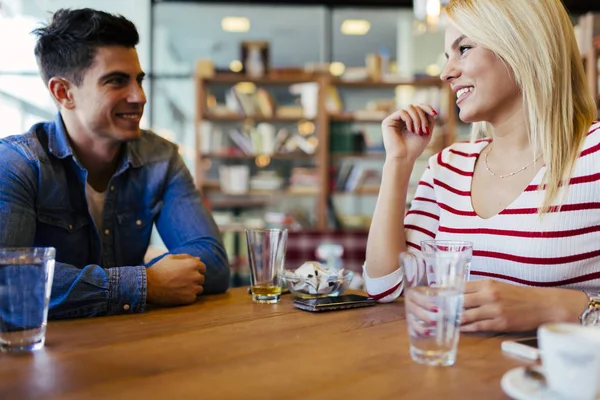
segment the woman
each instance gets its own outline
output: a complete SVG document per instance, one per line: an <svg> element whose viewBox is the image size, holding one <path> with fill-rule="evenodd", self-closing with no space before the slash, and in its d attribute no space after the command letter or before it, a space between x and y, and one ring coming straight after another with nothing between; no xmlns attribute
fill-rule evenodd
<svg viewBox="0 0 600 400"><path fill-rule="evenodd" d="M475 242L470 282L466 286L462 324L462 331L527 331L551 321L576 321L588 305L589 297L583 290L600 293L600 176L600 124L595 123L596 107L587 85L571 22L560 0L529 1L517 0L452 0L446 9L450 22L446 32L445 44L447 63L441 76L457 95L460 120L473 124L473 138L484 136L488 139L455 144L431 158L406 217L405 206L409 178L415 161L427 146L437 112L427 105L411 106L389 116L382 124L386 154L381 188L369 235L364 275L368 292L381 301L392 301L402 293L402 273L398 266L398 253L409 247L419 249L419 241L428 239L465 240Z"/></svg>

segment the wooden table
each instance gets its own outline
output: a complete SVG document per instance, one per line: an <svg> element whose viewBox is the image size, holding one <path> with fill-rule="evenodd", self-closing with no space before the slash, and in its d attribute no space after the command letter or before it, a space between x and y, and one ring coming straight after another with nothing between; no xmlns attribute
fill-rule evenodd
<svg viewBox="0 0 600 400"><path fill-rule="evenodd" d="M374 307L318 314L301 311L293 307L291 295L284 295L278 305L254 304L244 288L236 288L225 294L206 297L191 306L152 310L143 314L49 322L46 347L41 351L22 355L0 354L0 399L52 398L69 399L338 399L507 399L499 385L503 373L524 362L504 355L500 349L501 337L461 335L457 364L452 367L430 367L417 364L410 360L403 303L382 304Z"/></svg>

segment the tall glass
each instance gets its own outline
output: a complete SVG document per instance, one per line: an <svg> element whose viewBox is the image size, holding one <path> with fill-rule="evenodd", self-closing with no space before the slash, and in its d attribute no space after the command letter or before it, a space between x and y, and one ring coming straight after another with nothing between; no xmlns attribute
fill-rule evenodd
<svg viewBox="0 0 600 400"><path fill-rule="evenodd" d="M413 360L419 363L430 365L449 366L455 363L460 330L460 321L463 305L464 286L469 276L473 244L470 242L433 240L421 242L421 252L404 252L400 254L400 264L404 274L405 301L406 317L410 342L410 353Z"/></svg>
<svg viewBox="0 0 600 400"><path fill-rule="evenodd" d="M55 248L2 248L0 252L0 351L7 352L13 352L35 350L41 349L44 345L49 302L54 271L55 255Z"/></svg>
<svg viewBox="0 0 600 400"><path fill-rule="evenodd" d="M287 229L260 229L258 230L246 230L246 235L248 251L251 283L251 288L253 300L258 303L277 303L280 299L282 288L282 278L284 267L288 233Z"/></svg>

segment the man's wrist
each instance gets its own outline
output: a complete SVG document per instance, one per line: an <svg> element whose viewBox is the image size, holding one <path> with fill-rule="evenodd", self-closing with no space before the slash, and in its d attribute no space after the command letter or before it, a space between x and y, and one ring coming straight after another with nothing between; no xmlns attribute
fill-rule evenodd
<svg viewBox="0 0 600 400"><path fill-rule="evenodd" d="M144 266L122 267L111 268L107 269L109 280L108 314L136 313L143 312L145 308L147 283L146 276L146 269Z"/></svg>

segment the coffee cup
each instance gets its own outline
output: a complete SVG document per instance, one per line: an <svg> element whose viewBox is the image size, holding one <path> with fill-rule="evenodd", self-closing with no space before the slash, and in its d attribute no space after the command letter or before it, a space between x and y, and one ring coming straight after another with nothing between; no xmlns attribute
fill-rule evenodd
<svg viewBox="0 0 600 400"><path fill-rule="evenodd" d="M548 386L555 393L565 398L572 399L596 399L600 391L600 327L587 327L572 323L553 323L542 325L538 330L538 338L544 372Z"/></svg>

